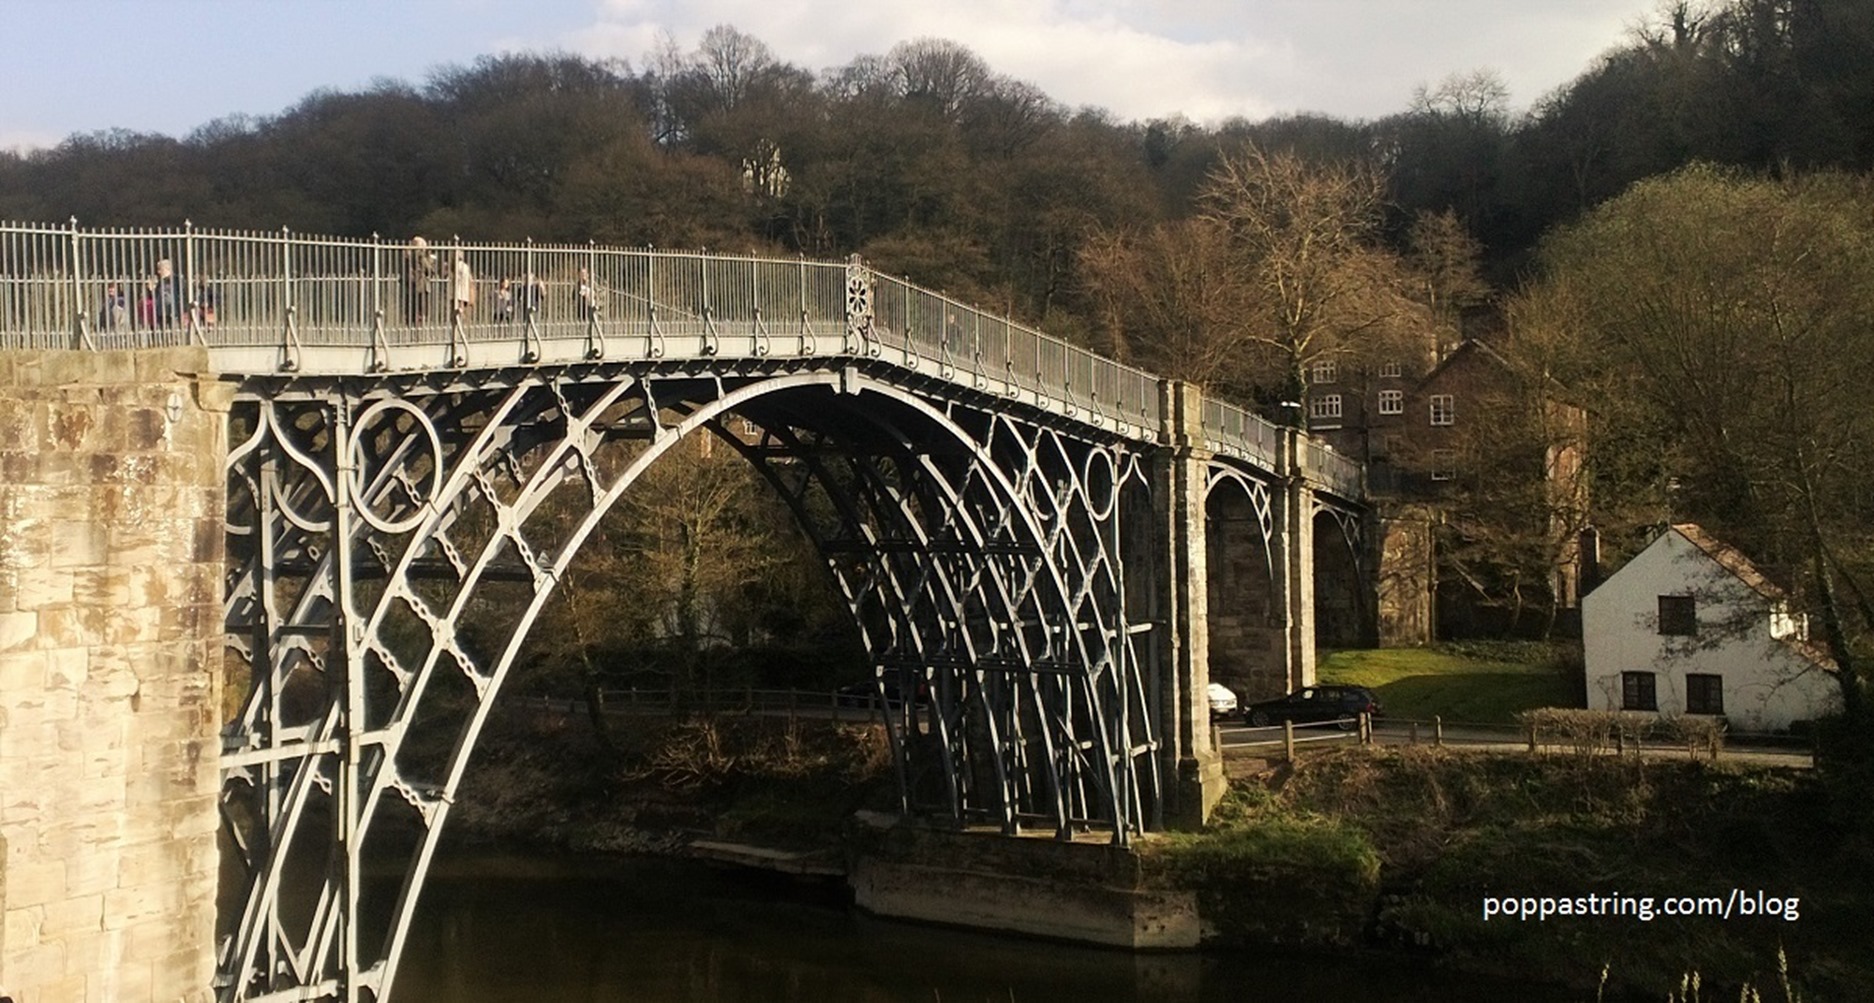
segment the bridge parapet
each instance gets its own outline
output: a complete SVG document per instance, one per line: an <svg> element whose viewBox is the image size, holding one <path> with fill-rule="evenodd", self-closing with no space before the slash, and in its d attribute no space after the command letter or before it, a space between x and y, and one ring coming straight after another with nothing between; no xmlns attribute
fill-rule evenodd
<svg viewBox="0 0 1874 1003"><path fill-rule="evenodd" d="M208 229L83 229L72 224L0 223L0 350L207 346L215 369L226 374L313 373L339 375L617 361L856 356L923 372L954 385L1095 426L1122 438L1151 439L1167 410L1158 377L995 314L850 262L585 245L441 243ZM1277 427L1243 409L1206 397L1200 417L1208 449L1266 467L1277 461ZM1333 494L1357 500L1362 489L1358 463L1309 438L1303 475Z"/></svg>
<svg viewBox="0 0 1874 1003"><path fill-rule="evenodd" d="M1312 488L1348 501L1357 502L1365 497L1365 467L1356 460L1337 451L1318 439L1305 436L1301 439L1300 470L1302 477Z"/></svg>

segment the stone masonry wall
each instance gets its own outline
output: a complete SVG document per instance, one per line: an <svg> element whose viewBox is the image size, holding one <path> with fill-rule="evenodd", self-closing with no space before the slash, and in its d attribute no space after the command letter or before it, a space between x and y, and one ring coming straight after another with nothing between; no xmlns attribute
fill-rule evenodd
<svg viewBox="0 0 1874 1003"><path fill-rule="evenodd" d="M1212 493L1206 539L1210 552L1207 563L1211 575L1208 618L1211 679L1232 688L1244 703L1281 696L1288 692L1285 618L1270 576L1270 563L1261 530L1248 501L1239 492L1226 488Z"/></svg>
<svg viewBox="0 0 1874 1003"><path fill-rule="evenodd" d="M1377 576L1379 645L1387 647L1427 645L1433 641L1433 595L1435 558L1432 528L1432 512L1427 506L1394 505L1383 508L1378 517Z"/></svg>
<svg viewBox="0 0 1874 1003"><path fill-rule="evenodd" d="M217 776L225 504L226 388L205 378L207 354L197 349L132 352L0 352L0 917L0 992L24 1003L208 1000L211 991L217 869Z"/></svg>

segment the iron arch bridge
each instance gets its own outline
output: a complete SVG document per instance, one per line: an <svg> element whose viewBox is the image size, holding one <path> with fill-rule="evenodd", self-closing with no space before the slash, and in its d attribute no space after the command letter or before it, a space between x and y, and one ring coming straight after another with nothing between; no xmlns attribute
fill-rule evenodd
<svg viewBox="0 0 1874 1003"><path fill-rule="evenodd" d="M659 457L688 436L710 436L747 459L793 511L850 609L880 689L931 692L929 704L893 703L886 717L904 812L1014 831L1105 831L1115 843L1205 810L1221 788L1208 719L1206 526L1225 505L1244 512L1273 642L1257 655L1293 683L1311 676L1312 527L1323 512L1358 561L1363 471L1304 434L848 261L844 263L573 246L422 244L201 230L123 231L0 225L0 348L100 349L197 344L233 391L227 457L226 639L230 656L251 669L241 712L223 728L221 811L232 886L225 889L216 988L222 1000L386 999L418 895L474 745L532 624L597 523ZM365 882L362 863L382 847L409 857L401 885ZM506 635L486 637L493 608L521 611Z"/></svg>

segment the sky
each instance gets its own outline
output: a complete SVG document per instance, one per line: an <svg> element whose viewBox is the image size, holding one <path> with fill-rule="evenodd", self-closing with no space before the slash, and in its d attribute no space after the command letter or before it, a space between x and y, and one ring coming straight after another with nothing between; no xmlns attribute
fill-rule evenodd
<svg viewBox="0 0 1874 1003"><path fill-rule="evenodd" d="M11 50L0 68L0 150L51 146L73 133L119 128L179 136L225 115L277 115L317 89L358 90L383 77L419 84L435 69L509 51L551 51L626 59L635 70L667 38L689 51L708 27L727 23L764 41L782 62L820 72L921 36L949 39L970 47L998 73L1028 81L1070 107L1100 107L1127 121L1181 114L1198 124L1304 111L1366 120L1406 109L1416 87L1478 69L1494 70L1509 88L1511 109L1522 110L1583 71L1658 7L1656 0L5 0Z"/></svg>

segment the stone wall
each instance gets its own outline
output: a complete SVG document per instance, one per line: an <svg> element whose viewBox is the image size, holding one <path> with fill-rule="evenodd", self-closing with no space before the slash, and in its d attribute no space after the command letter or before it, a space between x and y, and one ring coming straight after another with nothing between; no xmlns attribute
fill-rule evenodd
<svg viewBox="0 0 1874 1003"><path fill-rule="evenodd" d="M988 832L941 832L916 826L888 824L869 833L850 865L849 880L857 906L882 916L1140 950L1190 949L1199 946L1202 933L1195 893L1146 887L1137 853L1102 842L1062 841L1042 836L1010 837Z"/></svg>
<svg viewBox="0 0 1874 1003"><path fill-rule="evenodd" d="M211 991L218 855L216 810L225 504L226 388L193 375L207 371L206 352L187 349L133 352L0 352L0 854L0 992L24 1003L208 1000Z"/></svg>
<svg viewBox="0 0 1874 1003"><path fill-rule="evenodd" d="M1377 576L1379 645L1385 647L1426 645L1433 641L1433 591L1435 568L1432 527L1432 509L1423 505L1394 504L1383 506L1377 514Z"/></svg>
<svg viewBox="0 0 1874 1003"><path fill-rule="evenodd" d="M1229 484L1212 491L1208 506L1206 540L1209 551L1207 566L1211 577L1208 590L1210 678L1233 689L1244 702L1278 697L1288 693L1287 613L1280 605L1271 562L1260 524L1246 495Z"/></svg>

